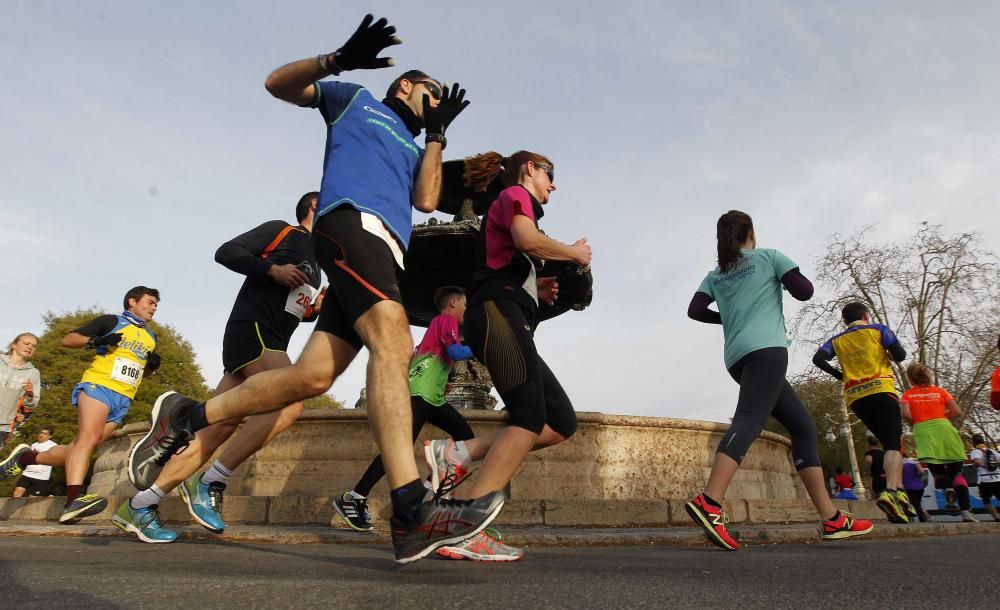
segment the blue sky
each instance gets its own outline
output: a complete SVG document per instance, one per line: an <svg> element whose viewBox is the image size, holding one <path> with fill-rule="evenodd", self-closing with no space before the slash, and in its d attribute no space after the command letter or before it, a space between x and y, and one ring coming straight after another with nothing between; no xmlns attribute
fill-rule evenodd
<svg viewBox="0 0 1000 610"><path fill-rule="evenodd" d="M192 342L209 383L221 376L221 334L241 279L211 260L218 244L268 219L293 219L294 202L319 184L325 131L318 113L274 101L262 87L267 74L282 63L336 49L352 33L366 10L391 19L404 43L390 51L399 69L347 72L343 78L382 92L399 71L415 66L467 88L471 105L449 129L448 159L489 151L537 150L555 160L558 186L543 222L546 233L569 242L585 234L594 248L595 297L591 308L559 317L538 329L538 346L580 410L726 421L733 411L737 389L723 369L721 330L685 318L687 301L714 262L714 222L726 209L742 209L754 216L760 246L782 249L810 276L827 236L877 222L886 239L908 236L920 220L941 223L948 232L979 230L987 250L1000 251L1000 218L992 201L1000 172L1000 78L997 71L1000 6L968 2L960 12L944 3L658 2L465 2L284 2L93 2L10 2L0 23L0 121L3 137L0 152L0 249L5 297L0 302L0 338L41 329L41 314L97 305L113 311L132 284L153 285L164 293L157 320L174 325ZM331 393L352 405L363 383L364 353ZM802 369L815 346L796 346L792 370ZM291 352L297 355L309 332L306 326L294 337Z"/></svg>

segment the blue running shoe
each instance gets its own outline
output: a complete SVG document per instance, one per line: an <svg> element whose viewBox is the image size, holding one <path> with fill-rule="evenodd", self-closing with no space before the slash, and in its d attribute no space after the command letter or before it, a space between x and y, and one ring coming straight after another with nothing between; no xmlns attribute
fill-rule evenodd
<svg viewBox="0 0 1000 610"><path fill-rule="evenodd" d="M195 474L187 479L178 487L178 491L183 499L192 517L201 525L215 534L223 533L225 526L222 516L222 508L224 491L226 487L225 483L215 482L206 484L201 481L201 475Z"/></svg>
<svg viewBox="0 0 1000 610"><path fill-rule="evenodd" d="M141 541L149 543L166 543L173 542L177 537L177 533L163 527L156 505L140 509L133 509L127 499L119 508L112 519L115 526L124 531L135 533Z"/></svg>

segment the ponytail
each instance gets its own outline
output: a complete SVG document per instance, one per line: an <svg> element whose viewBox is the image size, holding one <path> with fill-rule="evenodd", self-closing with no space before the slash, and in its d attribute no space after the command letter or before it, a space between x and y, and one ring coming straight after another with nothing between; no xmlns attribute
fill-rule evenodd
<svg viewBox="0 0 1000 610"><path fill-rule="evenodd" d="M741 256L740 247L747 239L753 228L752 220L748 214L735 210L731 210L720 217L717 223L717 250L719 270L723 273L731 271L736 267Z"/></svg>
<svg viewBox="0 0 1000 610"><path fill-rule="evenodd" d="M463 177L465 186L472 188L475 192L485 192L489 184L499 176L500 176L504 188L520 183L520 168L529 161L551 166L555 165L547 158L540 154L521 150L508 157L504 157L500 154L492 151L469 157L465 159L465 170Z"/></svg>

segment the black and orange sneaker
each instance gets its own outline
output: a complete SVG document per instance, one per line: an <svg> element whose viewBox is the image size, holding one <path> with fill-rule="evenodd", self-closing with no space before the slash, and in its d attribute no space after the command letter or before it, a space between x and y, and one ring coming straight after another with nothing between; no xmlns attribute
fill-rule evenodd
<svg viewBox="0 0 1000 610"><path fill-rule="evenodd" d="M691 517L703 530L709 540L721 548L734 551L739 549L740 545L729 533L726 528L728 519L723 509L710 505L704 495L700 494L691 501L685 504L685 509Z"/></svg>
<svg viewBox="0 0 1000 610"><path fill-rule="evenodd" d="M871 520L858 519L854 518L852 514L842 511L838 511L837 516L831 520L827 520L822 523L822 540L836 540L869 534L873 529L873 524Z"/></svg>

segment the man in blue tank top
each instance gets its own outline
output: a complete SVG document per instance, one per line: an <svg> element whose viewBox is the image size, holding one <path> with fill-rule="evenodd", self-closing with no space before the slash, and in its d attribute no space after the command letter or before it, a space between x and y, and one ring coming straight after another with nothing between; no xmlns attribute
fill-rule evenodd
<svg viewBox="0 0 1000 610"><path fill-rule="evenodd" d="M468 104L459 85L449 88L416 69L403 73L391 85L381 102L361 85L320 80L347 70L384 68L393 65L392 59L378 56L385 48L400 43L393 26L368 14L348 41L337 51L290 63L272 72L265 86L276 98L320 111L327 133L323 175L312 238L319 265L328 276L330 288L312 336L296 365L255 375L238 387L201 404L171 392L163 395L155 404L151 431L136 444L129 456L129 476L140 490L151 486L167 458L186 444L191 433L216 422L280 409L288 404L325 392L364 346L369 349L367 388L371 423L387 473L393 509L392 536L397 563L407 563L479 533L503 507L502 491L466 503L436 497L424 503L425 489L419 477L412 448L408 366L413 347L396 277L408 244L414 208L426 213L436 209L441 189L441 158L447 126ZM422 150L415 139L424 129L426 146Z"/></svg>

